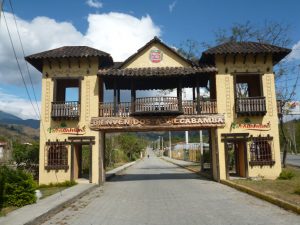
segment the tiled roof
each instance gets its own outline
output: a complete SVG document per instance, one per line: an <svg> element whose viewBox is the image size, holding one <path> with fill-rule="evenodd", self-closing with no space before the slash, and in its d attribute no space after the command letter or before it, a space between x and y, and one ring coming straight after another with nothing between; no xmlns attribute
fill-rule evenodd
<svg viewBox="0 0 300 225"><path fill-rule="evenodd" d="M135 68L115 69L116 68L108 69L103 69L98 71L98 75L103 76L117 76L121 77L128 76L130 77L135 76L162 76L185 75L189 75L203 73L212 73L217 71L217 70L214 66L202 65L198 65L200 66L190 67L155 67Z"/></svg>
<svg viewBox="0 0 300 225"><path fill-rule="evenodd" d="M112 60L111 56L107 53L90 47L84 46L66 46L62 47L46 51L30 55L25 57L25 59L37 69L42 72L43 59L73 58L97 57L104 57L108 59L108 61L112 62Z"/></svg>
<svg viewBox="0 0 300 225"><path fill-rule="evenodd" d="M27 58L35 59L44 58L61 58L80 57L101 56L109 56L109 54L100 50L95 49L90 47L84 46L65 46L63 47L62 47L46 51L31 55L26 57Z"/></svg>
<svg viewBox="0 0 300 225"><path fill-rule="evenodd" d="M211 48L203 52L200 60L201 62L205 62L212 63L213 59L211 58L215 55L220 54L251 54L268 53L272 54L273 58L273 64L277 63L292 51L290 49L268 44L256 42L228 42Z"/></svg>
<svg viewBox="0 0 300 225"><path fill-rule="evenodd" d="M229 42L225 43L209 49L203 52L203 54L221 54L248 53L281 53L283 52L288 54L291 50L286 48L283 48L278 46L267 44L255 42Z"/></svg>

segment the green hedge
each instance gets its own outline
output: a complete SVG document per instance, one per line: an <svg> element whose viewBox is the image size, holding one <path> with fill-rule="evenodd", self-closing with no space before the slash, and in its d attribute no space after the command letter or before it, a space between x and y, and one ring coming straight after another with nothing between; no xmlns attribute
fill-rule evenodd
<svg viewBox="0 0 300 225"><path fill-rule="evenodd" d="M37 186L31 174L29 174L21 170L17 170L11 169L7 167L1 167L0 170L0 208L11 206L19 207L30 204L35 203L36 201L35 191Z"/></svg>

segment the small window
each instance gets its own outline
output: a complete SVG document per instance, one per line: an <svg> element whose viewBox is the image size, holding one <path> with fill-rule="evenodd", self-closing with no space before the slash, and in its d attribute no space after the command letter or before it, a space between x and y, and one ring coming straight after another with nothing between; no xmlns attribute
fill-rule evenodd
<svg viewBox="0 0 300 225"><path fill-rule="evenodd" d="M272 165L275 163L274 158L273 150L272 145L272 137L268 136L269 137L252 137L252 139L250 143L250 165Z"/></svg>
<svg viewBox="0 0 300 225"><path fill-rule="evenodd" d="M45 159L45 168L48 169L68 169L68 149L65 143L57 142L53 143L51 143L46 146Z"/></svg>
<svg viewBox="0 0 300 225"><path fill-rule="evenodd" d="M236 78L236 82L235 86L236 96L238 98L242 98L257 97L262 96L262 92L261 85L260 86L261 80L260 75L256 74L245 74L241 75L237 75Z"/></svg>

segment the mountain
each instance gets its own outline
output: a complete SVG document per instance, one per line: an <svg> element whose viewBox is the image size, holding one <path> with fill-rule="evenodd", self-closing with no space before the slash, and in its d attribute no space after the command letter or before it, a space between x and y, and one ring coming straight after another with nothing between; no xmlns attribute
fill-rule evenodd
<svg viewBox="0 0 300 225"><path fill-rule="evenodd" d="M37 129L39 128L40 122L39 120L30 119L24 120L18 117L6 112L0 111L0 124L10 125L8 124L22 125L33 128L33 129Z"/></svg>

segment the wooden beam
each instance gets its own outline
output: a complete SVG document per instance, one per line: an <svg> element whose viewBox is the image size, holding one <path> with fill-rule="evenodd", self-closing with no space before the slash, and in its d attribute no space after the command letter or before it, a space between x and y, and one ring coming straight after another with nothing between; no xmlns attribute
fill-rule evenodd
<svg viewBox="0 0 300 225"><path fill-rule="evenodd" d="M268 55L266 52L264 55L264 64L266 64L267 59Z"/></svg>
<svg viewBox="0 0 300 225"><path fill-rule="evenodd" d="M227 54L225 54L224 57L224 66L226 64L227 60Z"/></svg>
<svg viewBox="0 0 300 225"><path fill-rule="evenodd" d="M247 59L247 55L249 54L244 54L243 59L243 64L245 64Z"/></svg>
<svg viewBox="0 0 300 225"><path fill-rule="evenodd" d="M197 99L197 103L196 107L197 111L197 114L200 114L200 97L199 82L199 78L197 77L196 81L196 85Z"/></svg>
<svg viewBox="0 0 300 225"><path fill-rule="evenodd" d="M131 79L131 113L134 113L135 112L135 108L136 94L135 86L134 81L135 80Z"/></svg>
<svg viewBox="0 0 300 225"><path fill-rule="evenodd" d="M193 101L194 103L196 99L195 92L195 87L193 87Z"/></svg>
<svg viewBox="0 0 300 225"><path fill-rule="evenodd" d="M114 108L114 113L113 113L115 117L117 114L117 82L115 78L113 82L114 82L114 97L113 100L114 98L113 102Z"/></svg>
<svg viewBox="0 0 300 225"><path fill-rule="evenodd" d="M237 54L234 54L233 57L233 65L234 63L235 65L236 61Z"/></svg>
<svg viewBox="0 0 300 225"><path fill-rule="evenodd" d="M183 111L182 106L182 81L183 80L179 79L177 90L177 94L178 106L178 111L182 112Z"/></svg>
<svg viewBox="0 0 300 225"><path fill-rule="evenodd" d="M257 60L257 58L258 54L254 54L254 59L253 63L256 64Z"/></svg>
<svg viewBox="0 0 300 225"><path fill-rule="evenodd" d="M48 59L47 61L50 69L52 69L52 64L50 60Z"/></svg>

